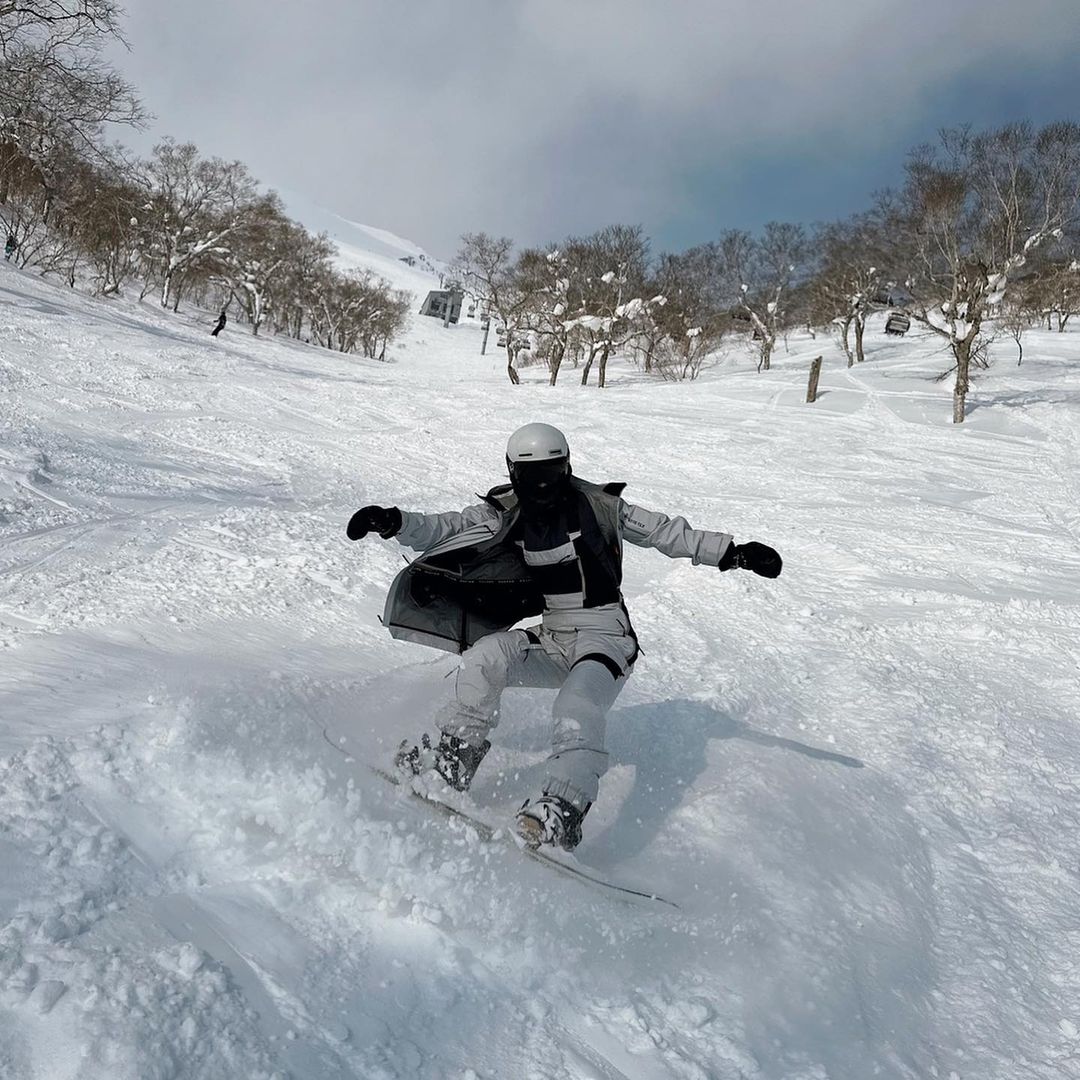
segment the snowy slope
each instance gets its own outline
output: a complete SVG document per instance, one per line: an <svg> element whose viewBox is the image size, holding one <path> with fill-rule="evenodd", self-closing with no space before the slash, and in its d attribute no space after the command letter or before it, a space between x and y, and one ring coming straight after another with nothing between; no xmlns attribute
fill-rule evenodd
<svg viewBox="0 0 1080 1080"><path fill-rule="evenodd" d="M0 265L0 1075L20 1080L182 1078L751 1078L1055 1078L1080 1075L1078 712L1080 707L1080 379L1075 336L1030 335L1021 369L1006 354L978 386L969 423L955 429L933 342L872 336L869 363L848 373L828 343L798 341L767 375L737 357L692 385L657 385L618 367L608 390L545 386L536 368L510 388L499 355L479 357L479 328L418 318L385 365L231 331L212 342L202 318L84 297ZM609 724L612 762L579 859L615 879L664 891L682 910L619 902L441 820L344 757L321 736L327 727L357 756L382 762L402 735L418 733L447 693L451 658L389 640L376 620L402 552L392 542L347 543L343 522L366 501L433 510L460 507L500 476L505 434L536 417L566 427L580 476L628 481L632 500L779 547L786 571L775 583L628 551L625 591L645 653ZM544 755L550 693L513 691L472 795L475 810L498 824L534 789ZM827 353L819 404L802 404L808 359Z"/></svg>
<svg viewBox="0 0 1080 1080"><path fill-rule="evenodd" d="M431 256L418 245L387 230L365 225L343 217L318 205L299 193L286 189L281 192L289 215L314 233L325 233L333 242L337 250L336 264L343 270L357 269L374 271L397 287L417 294L417 307L428 291L440 287L439 275L445 271L446 264ZM402 261L403 257L414 259L413 265Z"/></svg>

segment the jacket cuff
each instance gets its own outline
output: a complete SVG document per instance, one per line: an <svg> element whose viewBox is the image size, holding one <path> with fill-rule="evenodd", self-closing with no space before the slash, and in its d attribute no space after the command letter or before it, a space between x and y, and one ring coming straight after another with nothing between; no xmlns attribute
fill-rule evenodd
<svg viewBox="0 0 1080 1080"><path fill-rule="evenodd" d="M401 512L401 523L394 536L402 546L417 549L417 545L414 541L417 535L424 527L425 515L411 512Z"/></svg>
<svg viewBox="0 0 1080 1080"><path fill-rule="evenodd" d="M722 533L705 532L693 559L695 565L703 563L709 566L719 567L724 556L728 551L733 543L733 535Z"/></svg>

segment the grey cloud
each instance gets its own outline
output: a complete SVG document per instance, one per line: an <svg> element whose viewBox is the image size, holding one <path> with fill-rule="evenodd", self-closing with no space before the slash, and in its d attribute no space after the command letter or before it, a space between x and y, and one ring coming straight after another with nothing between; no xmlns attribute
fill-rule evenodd
<svg viewBox="0 0 1080 1080"><path fill-rule="evenodd" d="M690 180L713 171L719 181L756 157L774 157L789 146L823 141L835 155L866 156L889 139L889 126L932 111L935 96L960 75L997 65L1003 78L1032 78L1074 49L1075 0L954 2L871 0L760 3L677 0L665 5L611 0L463 0L459 4L317 0L305 4L196 0L165 6L151 0L128 0L131 52L119 60L160 118L153 131L193 139L207 151L247 161L265 182L295 189L347 216L391 229L448 256L464 230L482 228L536 243L617 220L638 221L655 231L674 218L692 220L701 189ZM965 117L935 115L927 132Z"/></svg>

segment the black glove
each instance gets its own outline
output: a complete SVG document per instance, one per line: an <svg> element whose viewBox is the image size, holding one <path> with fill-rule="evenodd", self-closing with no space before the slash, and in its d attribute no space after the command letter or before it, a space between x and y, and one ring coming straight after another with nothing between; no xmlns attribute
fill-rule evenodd
<svg viewBox="0 0 1080 1080"><path fill-rule="evenodd" d="M782 567L782 559L774 549L762 543L752 541L744 544L730 544L718 566L721 571L737 568L749 570L760 576L775 578L780 574Z"/></svg>
<svg viewBox="0 0 1080 1080"><path fill-rule="evenodd" d="M366 506L352 515L347 526L347 535L350 540L358 540L364 538L369 532L376 531L384 540L393 537L402 527L402 512L396 507Z"/></svg>

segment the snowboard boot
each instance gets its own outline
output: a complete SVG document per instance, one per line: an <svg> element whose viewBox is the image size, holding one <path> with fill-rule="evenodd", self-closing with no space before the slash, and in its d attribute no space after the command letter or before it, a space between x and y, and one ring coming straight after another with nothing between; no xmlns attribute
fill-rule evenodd
<svg viewBox="0 0 1080 1080"><path fill-rule="evenodd" d="M434 770L455 790L463 792L467 790L476 771L491 745L487 739L477 747L444 732L437 746L432 747L429 735L423 734L420 745L411 745L407 740L403 741L395 756L395 764L399 769L417 775Z"/></svg>
<svg viewBox="0 0 1080 1080"><path fill-rule="evenodd" d="M554 845L569 851L574 849L582 840L582 821L591 803L582 812L569 802L557 796L546 794L534 801L526 800L517 814L515 825L517 834L529 848L535 849L543 845Z"/></svg>

